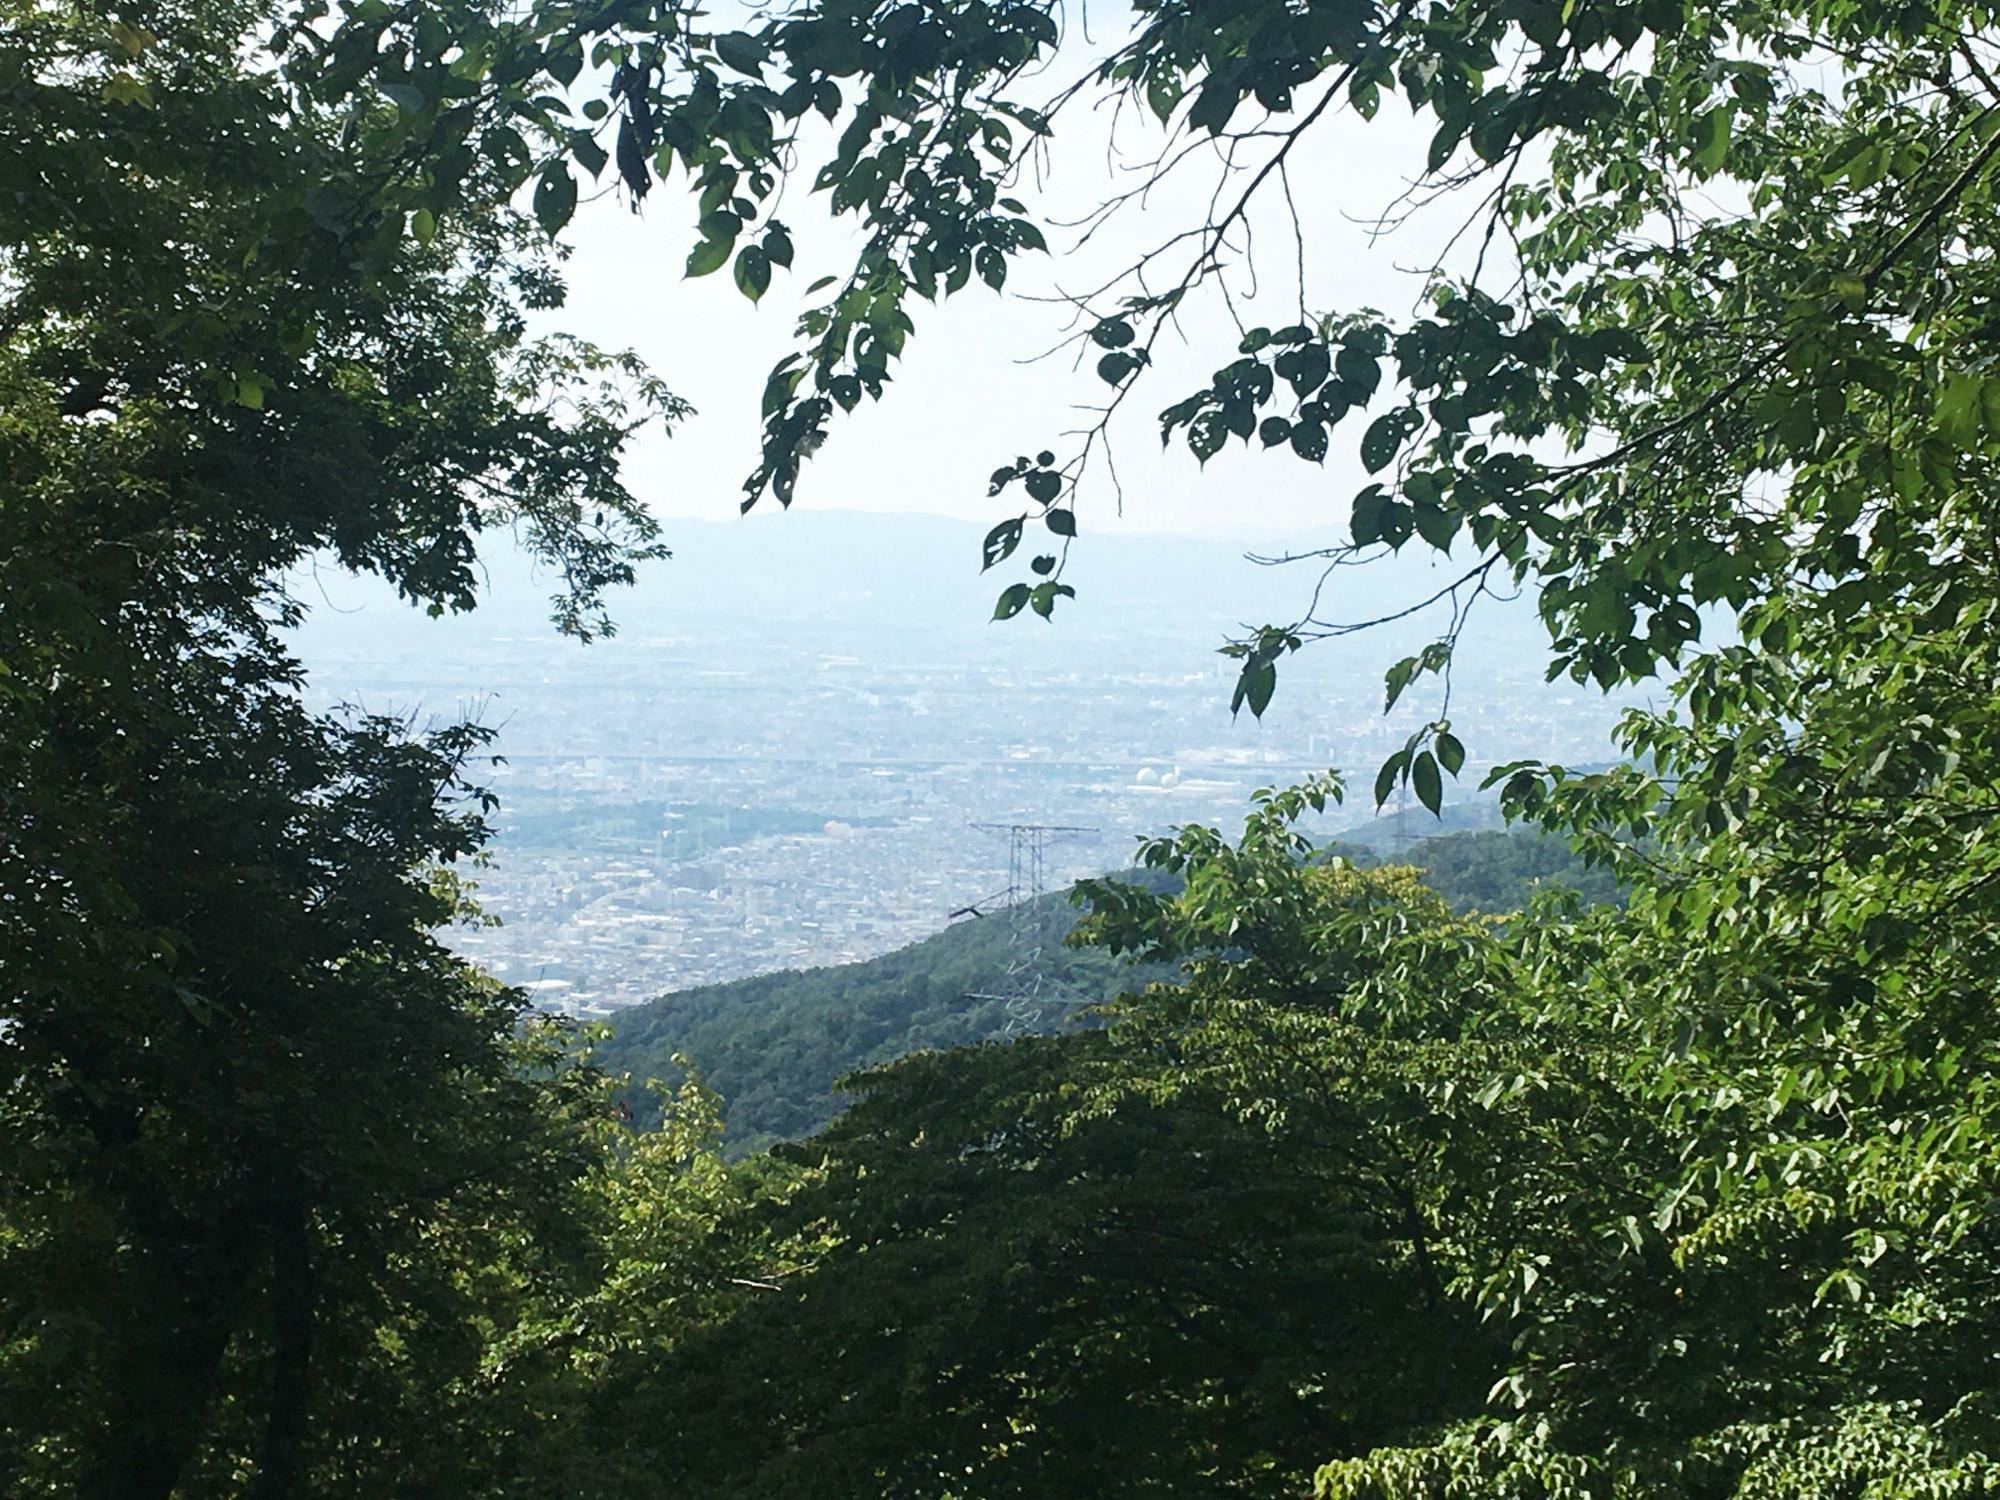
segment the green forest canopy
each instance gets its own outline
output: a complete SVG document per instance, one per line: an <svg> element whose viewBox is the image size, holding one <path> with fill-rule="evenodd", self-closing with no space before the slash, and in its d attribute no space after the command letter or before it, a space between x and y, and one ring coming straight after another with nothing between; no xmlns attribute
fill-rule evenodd
<svg viewBox="0 0 2000 1500"><path fill-rule="evenodd" d="M1062 45L1072 14L1043 0L836 0L720 19L674 5L280 0L101 6L0 3L0 1077L0 1477L28 1496L706 1494L1949 1497L1996 1479L1995 843L2000 376L1992 371L2000 19L1964 0L1330 0L1142 0L1090 61ZM700 239L685 268L754 298L796 273L816 297L764 392L745 498L791 500L809 455L889 384L926 302L997 291L1054 233L1027 164L1106 102L1145 122L1162 170L1212 172L1213 208L1138 244L1131 272L1080 297L1081 385L1106 409L1081 435L1009 435L990 487L1021 507L987 537L1001 616L1050 615L1088 575L1068 546L1104 488L1104 438L1129 409L1202 461L1238 439L1289 465L1352 451L1372 478L1340 503L1326 564L1431 547L1463 564L1441 640L1387 670L1388 698L1431 693L1429 722L1367 780L1435 809L1468 753L1448 721L1451 652L1490 588L1534 588L1555 673L1608 686L1658 678L1663 705L1625 718L1612 770L1500 767L1504 803L1619 871L1628 901L1479 922L1395 873L1302 865L1296 824L1339 792L1326 781L1260 799L1238 839L1192 827L1146 849L1175 893L1092 888L1088 941L1186 971L1103 1030L914 1057L860 1079L858 1103L815 1140L731 1169L716 1156L714 1102L691 1084L640 1134L566 1036L438 944L484 824L477 730L308 714L283 637L286 569L325 550L439 611L476 605L475 541L503 527L557 567L556 625L587 637L660 536L616 474L637 424L686 412L636 361L525 330L561 307L563 237L586 181L684 205ZM1281 205L1331 120L1372 120L1393 95L1431 137L1408 174L1467 223L1416 312L1392 317L1305 285L1294 319L1233 330L1195 389L1158 389L1161 341L1246 272L1246 222ZM1245 633L1236 704L1262 713L1286 656L1352 624L1306 614ZM852 261L808 267L774 211L783 187L858 228Z"/></svg>

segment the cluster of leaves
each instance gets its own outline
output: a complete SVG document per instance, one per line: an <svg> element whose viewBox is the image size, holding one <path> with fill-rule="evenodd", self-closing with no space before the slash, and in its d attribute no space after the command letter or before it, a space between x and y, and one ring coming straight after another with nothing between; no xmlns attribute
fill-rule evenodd
<svg viewBox="0 0 2000 1500"><path fill-rule="evenodd" d="M1327 782L1264 798L1235 845L1197 827L1146 847L1147 877L1086 883L1076 943L1172 966L1182 974L1116 1006L1107 1029L915 1056L847 1080L859 1101L814 1140L776 1153L806 1170L800 1187L764 1214L770 1234L820 1237L794 1271L635 1375L613 1444L645 1452L655 1478L711 1494L1137 1495L1302 1493L1330 1452L1358 1458L1476 1411L1542 1316L1541 1279L1605 1260L1585 1182L1635 1195L1670 1164L1658 1129L1607 1080L1606 1036L1517 1014L1526 948L1486 919L1457 917L1406 868L1366 871L1311 850L1293 820L1337 793ZM1661 1271L1656 1246L1642 1260L1617 1229L1614 1284L1644 1286Z"/></svg>
<svg viewBox="0 0 2000 1500"><path fill-rule="evenodd" d="M1166 132L1159 173L1181 170L1204 138L1226 147L1214 208L1081 304L1081 333L1116 411L1152 371L1154 346L1197 296L1225 287L1257 201L1280 192L1304 142L1342 114L1369 120L1389 94L1435 127L1419 194L1473 205L1470 266L1446 258L1422 314L1400 321L1341 307L1252 330L1205 387L1164 407L1161 429L1207 460L1233 435L1322 464L1348 422L1373 480L1354 497L1345 548L1469 549L1475 588L1508 577L1535 583L1557 645L1550 670L1609 685L1672 668L1699 640L1704 607L1742 608L1802 574L1860 585L1864 530L1890 496L1904 508L1963 485L1986 441L1989 377L1974 355L1953 352L1985 317L1977 247L1996 136L1980 7L1932 0L1880 16L1868 5L1391 0L1298 13L1280 6L1147 0L1129 36L1053 99L1031 93L1064 34L1051 0L784 7L726 32L676 5L350 7L290 35L288 77L355 110L386 90L410 160L411 212L441 213L492 176L525 188L552 232L575 206L570 166L616 171L635 198L678 167L697 199L696 275L733 261L739 287L759 297L794 250L771 211L803 156L824 144L811 185L865 230L855 263L812 284L797 351L771 372L761 457L745 494L786 499L836 413L882 392L913 325L912 302L1004 280L1013 258L1045 248L1017 180L1024 143L1053 146L1065 110L1096 98L1135 103ZM1101 423L1074 446L996 471L995 492L1021 479L1040 519L1066 544ZM1268 705L1278 658L1326 632L1311 618L1251 637L1238 706ZM1067 547L1031 555L1035 578L1005 587L997 614L1054 611ZM1398 762L1384 791L1451 767L1421 744ZM1013 554L1023 525L1003 521L985 543L988 568ZM1919 527L1883 539L1908 552L1941 540Z"/></svg>
<svg viewBox="0 0 2000 1500"><path fill-rule="evenodd" d="M974 279L999 290L1013 255L1047 248L1024 206L999 184L1046 126L1040 109L994 96L1055 46L1059 30L1050 4L1019 0L965 7L847 3L774 13L750 29L716 30L707 15L679 2L498 8L463 0L419 7L314 2L279 37L287 79L318 99L362 110L384 96L398 108L384 128L405 145L405 169L391 198L426 225L512 190L527 191L542 229L553 236L569 222L580 197L575 168L601 180L608 167L635 203L678 167L689 176L698 238L685 270L697 278L731 266L738 290L755 301L795 259L791 237L773 211L796 166L796 143L819 119L838 129L812 183L836 215L854 214L868 229L854 268L813 285L832 294L800 319L801 351L776 367L765 390L763 459L745 485L746 508L768 491L789 504L803 460L825 435L828 418L882 392L913 324L904 303L962 290Z"/></svg>
<svg viewBox="0 0 2000 1500"><path fill-rule="evenodd" d="M1617 904L1624 897L1614 871L1579 854L1567 839L1524 828L1469 831L1427 838L1394 849L1387 857L1337 844L1331 849L1366 866L1379 862L1408 865L1421 871L1424 883L1437 892L1455 912L1509 915L1529 907L1545 891L1573 892L1585 906Z"/></svg>
<svg viewBox="0 0 2000 1500"><path fill-rule="evenodd" d="M1900 1057L1895 1080L1871 1078L1801 997L1828 981L1799 960L1848 946L1781 919L1772 933L1685 920L1685 883L1723 853L1685 848L1622 909L1543 900L1504 922L1455 916L1406 869L1361 870L1311 849L1295 822L1337 791L1321 782L1264 797L1235 843L1197 826L1148 844L1143 860L1170 883L1088 882L1078 939L1181 971L1121 1006L1112 1029L915 1057L849 1081L861 1101L809 1144L779 1153L810 1167L810 1183L773 1214L773 1227L824 1236L794 1276L677 1347L637 1381L627 1419L656 1438L659 1472L707 1493L1138 1494L1317 1492L1327 1496L1984 1494L1994 1477L1995 1412L1986 1377L1999 1303L1992 1284L1990 1044L1969 1017L1935 1067ZM1943 1023L1928 987L1959 961L1913 953L1869 960L1906 1022Z"/></svg>
<svg viewBox="0 0 2000 1500"><path fill-rule="evenodd" d="M1010 619L1027 607L1046 620L1052 618L1056 599L1075 596L1075 589L1057 578L1070 541L1076 536L1075 514L1057 503L1065 487L1052 450L1042 450L1032 461L1024 456L994 471L989 483L989 495L998 496L1018 479L1038 511L1039 522L1060 543L1060 551L1035 555L1029 566L1039 582L1017 582L1004 589L996 604L993 619ZM982 545L985 571L1010 558L1023 541L1030 516L1005 519L990 530Z"/></svg>

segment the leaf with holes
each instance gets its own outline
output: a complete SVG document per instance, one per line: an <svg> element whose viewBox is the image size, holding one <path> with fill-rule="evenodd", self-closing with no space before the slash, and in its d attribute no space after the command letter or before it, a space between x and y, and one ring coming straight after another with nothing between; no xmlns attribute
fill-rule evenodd
<svg viewBox="0 0 2000 1500"><path fill-rule="evenodd" d="M990 569L1011 555L1017 548L1022 538L1024 523L1019 517L1000 522L988 532L983 545L983 571Z"/></svg>
<svg viewBox="0 0 2000 1500"><path fill-rule="evenodd" d="M1360 455L1364 466L1369 473L1377 473L1388 467L1394 460L1402 445L1403 431L1400 413L1387 413L1375 420L1365 432L1360 447Z"/></svg>
<svg viewBox="0 0 2000 1500"><path fill-rule="evenodd" d="M533 209L536 219L545 233L553 236L567 225L574 213L578 195L577 185L565 164L558 160L543 171L533 197Z"/></svg>

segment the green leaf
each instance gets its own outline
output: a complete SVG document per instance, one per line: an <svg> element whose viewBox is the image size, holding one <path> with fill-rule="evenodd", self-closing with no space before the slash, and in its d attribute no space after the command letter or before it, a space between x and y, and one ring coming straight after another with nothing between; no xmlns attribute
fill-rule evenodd
<svg viewBox="0 0 2000 1500"><path fill-rule="evenodd" d="M420 207L411 214L410 229L413 237L419 245L428 246L435 239L437 224L434 213L428 207Z"/></svg>
<svg viewBox="0 0 2000 1500"><path fill-rule="evenodd" d="M1711 176L1721 168L1728 153L1734 109L1733 105L1721 105L1707 112L1697 122L1694 134L1695 148L1692 157L1693 165L1702 176Z"/></svg>
<svg viewBox="0 0 2000 1500"><path fill-rule="evenodd" d="M1496 163L1511 150L1514 142L1514 130L1512 118L1502 110L1494 110L1473 124L1469 133L1470 144L1477 155L1485 162Z"/></svg>
<svg viewBox="0 0 2000 1500"><path fill-rule="evenodd" d="M1273 661L1253 656L1246 660L1232 703L1232 713L1243 706L1248 706L1254 717L1260 719L1271 701L1275 691L1276 667Z"/></svg>
<svg viewBox="0 0 2000 1500"><path fill-rule="evenodd" d="M983 546L983 571L990 569L1011 555L1019 545L1024 531L1024 521L1019 518L1011 518L993 527L986 536Z"/></svg>
<svg viewBox="0 0 2000 1500"><path fill-rule="evenodd" d="M158 38L146 28L118 19L113 19L108 26L115 41L130 57L137 58L157 42Z"/></svg>
<svg viewBox="0 0 2000 1500"><path fill-rule="evenodd" d="M1189 424L1187 434L1188 447L1203 465L1220 450L1228 436L1228 428L1219 409L1209 408L1199 413Z"/></svg>
<svg viewBox="0 0 2000 1500"><path fill-rule="evenodd" d="M571 155L591 176L594 180L600 177L609 160L609 154L594 137L584 132L579 132L572 138Z"/></svg>
<svg viewBox="0 0 2000 1500"><path fill-rule="evenodd" d="M1242 98L1240 91L1234 82L1212 73L1197 93L1186 121L1191 128L1207 131L1211 136L1219 135L1227 126Z"/></svg>
<svg viewBox="0 0 2000 1500"><path fill-rule="evenodd" d="M1432 137L1427 156L1427 170L1432 173L1438 172L1448 162L1465 135L1462 119L1446 119Z"/></svg>
<svg viewBox="0 0 2000 1500"><path fill-rule="evenodd" d="M700 242L688 256L685 273L689 279L708 275L719 269L729 261L736 237L732 235L725 238L707 239Z"/></svg>
<svg viewBox="0 0 2000 1500"><path fill-rule="evenodd" d="M1409 757L1409 753L1406 749L1391 756L1379 768L1374 786L1374 804L1378 808L1385 804L1393 791Z"/></svg>
<svg viewBox="0 0 2000 1500"><path fill-rule="evenodd" d="M1440 814L1442 795L1441 779L1437 762L1428 750L1417 755L1411 767L1411 785L1420 803L1435 816Z"/></svg>
<svg viewBox="0 0 2000 1500"><path fill-rule="evenodd" d="M992 618L996 620L1005 620L1017 615L1029 603L1031 592L1029 584L1017 582L1004 590L998 599Z"/></svg>
<svg viewBox="0 0 2000 1500"><path fill-rule="evenodd" d="M1303 398L1310 395L1325 383L1332 366L1332 359L1326 344L1309 342L1290 351L1274 362L1273 373L1290 382L1295 394Z"/></svg>
<svg viewBox="0 0 2000 1500"><path fill-rule="evenodd" d="M1360 455L1365 469L1370 473L1380 472L1393 462L1402 445L1403 434L1401 414L1391 412L1377 418L1364 433L1360 448Z"/></svg>
<svg viewBox="0 0 2000 1500"><path fill-rule="evenodd" d="M769 255L762 247L751 245L743 248L736 258L734 276L736 285L740 292L755 304L769 288L772 273Z"/></svg>
<svg viewBox="0 0 2000 1500"><path fill-rule="evenodd" d="M1364 349L1351 345L1343 345L1335 356L1334 367L1341 381L1350 390L1354 405L1365 404L1378 388L1381 373L1378 359Z"/></svg>
<svg viewBox="0 0 2000 1500"><path fill-rule="evenodd" d="M1970 446L1981 434L1984 424L1983 378L1975 372L1960 370L1949 373L1939 390L1936 407L1939 427L1951 441L1961 447Z"/></svg>
<svg viewBox="0 0 2000 1500"><path fill-rule="evenodd" d="M1459 511L1424 501L1413 506L1414 524L1419 535L1438 551L1448 551L1463 520Z"/></svg>
<svg viewBox="0 0 2000 1500"><path fill-rule="evenodd" d="M1026 474L1024 482L1028 493L1036 502L1046 505L1057 499L1063 488L1061 475L1053 470L1041 469Z"/></svg>
<svg viewBox="0 0 2000 1500"><path fill-rule="evenodd" d="M1416 656L1406 656L1392 665L1385 673L1385 714L1393 709L1420 670L1422 660Z"/></svg>
<svg viewBox="0 0 2000 1500"><path fill-rule="evenodd" d="M538 181L533 200L533 213L544 232L553 236L567 225L574 213L578 195L577 186L565 163L555 162L545 169Z"/></svg>
<svg viewBox="0 0 2000 1500"><path fill-rule="evenodd" d="M767 47L755 37L746 32L735 31L720 34L714 38L713 46L716 56L726 65L739 72L755 77L760 76L768 55Z"/></svg>
<svg viewBox="0 0 2000 1500"><path fill-rule="evenodd" d="M550 76L565 86L572 84L581 73L586 62L581 44L571 43L553 50L547 54L545 66Z"/></svg>
<svg viewBox="0 0 2000 1500"><path fill-rule="evenodd" d="M1373 484L1360 491L1354 499L1352 508L1351 531L1353 542L1359 546L1372 545L1380 540L1382 535L1380 521L1386 497L1384 486Z"/></svg>
<svg viewBox="0 0 2000 1500"><path fill-rule="evenodd" d="M1066 585L1050 581L1035 585L1030 592L1029 603L1035 613L1045 619L1051 619L1057 598L1075 597L1075 590Z"/></svg>
<svg viewBox="0 0 2000 1500"><path fill-rule="evenodd" d="M1435 747L1438 761L1445 771L1454 777L1458 776L1464 764L1465 752L1461 742L1447 730L1438 735Z"/></svg>
<svg viewBox="0 0 2000 1500"><path fill-rule="evenodd" d="M1043 518L1049 530L1056 535L1072 539L1076 534L1076 525L1073 512L1066 509L1051 509Z"/></svg>

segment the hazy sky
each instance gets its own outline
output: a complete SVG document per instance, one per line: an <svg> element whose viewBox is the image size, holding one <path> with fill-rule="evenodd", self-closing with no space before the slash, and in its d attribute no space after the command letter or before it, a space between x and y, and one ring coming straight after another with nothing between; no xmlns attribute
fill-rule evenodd
<svg viewBox="0 0 2000 1500"><path fill-rule="evenodd" d="M1063 118L1051 178L1017 192L1047 227L1052 255L1023 257L1003 298L976 283L941 307L915 303L916 333L885 400L838 421L799 486L800 507L931 512L990 522L1014 507L985 497L987 474L1016 453L1064 447L1059 434L1080 424L1074 404L1108 393L1090 368L1073 369L1070 354L1032 362L1064 335L1065 310L1018 296L1089 285L1199 218L1218 177L1214 153L1200 150L1143 207L1135 204L1085 249L1050 220L1072 217L1099 201L1115 178L1106 163L1108 116L1077 108ZM693 214L683 175L656 189L637 216L611 191L582 206L572 230L571 299L554 324L608 346L632 347L699 413L670 439L650 432L633 452L627 478L660 516L733 517L742 478L757 461L758 400L766 373L789 348L804 286L843 268L854 241L850 223L830 224L825 194L810 194L808 166L778 212L799 246L795 265L754 308L733 289L726 271L692 282L682 278ZM1183 320L1190 347L1171 346L1122 411L1114 448L1126 495L1122 520L1101 471L1078 507L1083 536L1112 529L1212 534L1317 527L1345 517L1349 498L1366 480L1352 454L1362 423L1344 423L1323 470L1280 451L1262 455L1233 443L1202 472L1182 446L1163 454L1154 417L1233 355L1236 336L1226 310L1212 293ZM1393 203L1422 162L1429 129L1397 114L1392 100L1372 124L1330 116L1291 157L1291 189L1305 227L1306 267L1314 311L1369 305L1405 313L1418 291L1410 265L1430 259L1454 224L1442 211L1370 246L1368 225ZM1239 270L1229 285L1246 324L1292 322L1298 303L1296 249L1280 195L1272 190L1254 218L1257 279ZM1155 155L1164 136L1150 116L1128 113L1118 136L1135 161Z"/></svg>

